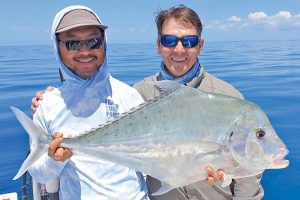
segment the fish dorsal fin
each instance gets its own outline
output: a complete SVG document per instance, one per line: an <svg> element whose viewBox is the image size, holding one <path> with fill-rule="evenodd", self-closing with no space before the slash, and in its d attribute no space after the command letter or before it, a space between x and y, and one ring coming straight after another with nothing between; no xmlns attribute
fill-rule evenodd
<svg viewBox="0 0 300 200"><path fill-rule="evenodd" d="M160 94L160 96L164 96L176 90L181 87L183 86L181 84L174 81L164 80L162 81L157 81L146 83L143 84L150 84L154 86L155 88L159 90Z"/></svg>
<svg viewBox="0 0 300 200"><path fill-rule="evenodd" d="M145 102L135 107L134 107L128 111L123 113L115 118L106 122L105 124L101 124L98 126L82 133L79 137L91 132L109 125L130 114L159 100L167 96L171 93L182 87L182 85L176 82L172 81L164 80L165 81L161 81L145 82L141 84L149 84L154 87L155 87L159 90L160 94L160 96Z"/></svg>
<svg viewBox="0 0 300 200"><path fill-rule="evenodd" d="M155 192L150 195L155 196L156 196L166 193L175 188L175 187L167 183L163 182L161 182L161 187Z"/></svg>
<svg viewBox="0 0 300 200"><path fill-rule="evenodd" d="M152 100L142 103L141 104L137 106L132 108L126 112L123 113L116 117L111 120L106 121L104 124L100 124L96 127L90 129L86 131L85 131L78 136L79 137L86 135L87 133L92 134L89 132L92 132L96 130L104 128L106 126L110 125L124 117L125 117L130 114L152 103L152 102L157 100L158 99L153 99L155 100Z"/></svg>

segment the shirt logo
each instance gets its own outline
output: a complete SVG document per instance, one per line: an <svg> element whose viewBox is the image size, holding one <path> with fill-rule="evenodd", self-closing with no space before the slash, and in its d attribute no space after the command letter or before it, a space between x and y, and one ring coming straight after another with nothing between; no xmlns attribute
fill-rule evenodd
<svg viewBox="0 0 300 200"><path fill-rule="evenodd" d="M111 99L107 99L105 100L106 108L106 116L109 118L116 118L119 114L119 106L118 104L114 104L114 103Z"/></svg>

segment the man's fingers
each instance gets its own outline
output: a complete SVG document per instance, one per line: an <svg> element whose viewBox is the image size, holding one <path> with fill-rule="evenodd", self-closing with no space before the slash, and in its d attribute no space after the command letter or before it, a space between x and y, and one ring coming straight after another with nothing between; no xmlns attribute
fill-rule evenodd
<svg viewBox="0 0 300 200"><path fill-rule="evenodd" d="M72 152L71 149L66 148L62 147L59 147L63 140L63 134L59 132L55 132L54 134L53 132L53 138L56 138L50 144L48 150L48 154L50 158L51 156L54 160L59 161L64 161L68 159L72 156Z"/></svg>
<svg viewBox="0 0 300 200"><path fill-rule="evenodd" d="M58 148L54 156L53 157L54 160L59 161L64 161L68 159L72 156L72 152L71 150L67 148L61 148L63 147L59 148Z"/></svg>
<svg viewBox="0 0 300 200"><path fill-rule="evenodd" d="M32 98L31 107L35 109L38 107L39 103L36 97L34 97Z"/></svg>
<svg viewBox="0 0 300 200"><path fill-rule="evenodd" d="M55 153L54 158L56 158L58 160L62 159L64 154L64 149L62 148L57 148L56 152Z"/></svg>
<svg viewBox="0 0 300 200"><path fill-rule="evenodd" d="M35 93L35 97L32 99L35 99L35 101L39 101L43 99L43 94L46 92L48 92L54 90L54 87L50 86L48 86L45 90L45 91L38 91Z"/></svg>
<svg viewBox="0 0 300 200"><path fill-rule="evenodd" d="M72 151L69 149L65 148L63 154L64 160L62 161L69 159L72 155Z"/></svg>
<svg viewBox="0 0 300 200"><path fill-rule="evenodd" d="M34 99L36 98L32 99L31 107L32 113L33 115L35 113L39 103L35 100Z"/></svg>
<svg viewBox="0 0 300 200"><path fill-rule="evenodd" d="M59 145L62 143L62 138L56 138L56 139L52 141L49 145L48 150L48 155L49 157L53 157L55 154Z"/></svg>
<svg viewBox="0 0 300 200"><path fill-rule="evenodd" d="M215 181L213 177L208 177L207 180L207 182L210 186L213 185L213 184Z"/></svg>
<svg viewBox="0 0 300 200"><path fill-rule="evenodd" d="M39 105L39 101L42 100L43 100L43 94L46 92L54 90L54 88L55 87L49 86L44 90L46 91L40 91L36 92L34 98L32 100L31 107L32 113L33 115L36 111L36 110Z"/></svg>
<svg viewBox="0 0 300 200"><path fill-rule="evenodd" d="M45 91L45 92L54 90L54 87L50 86L48 86Z"/></svg>
<svg viewBox="0 0 300 200"><path fill-rule="evenodd" d="M35 93L35 99L38 101L43 99L43 94L44 92L43 91L39 91Z"/></svg>
<svg viewBox="0 0 300 200"><path fill-rule="evenodd" d="M32 99L32 104L38 103L37 97L35 95Z"/></svg>
<svg viewBox="0 0 300 200"><path fill-rule="evenodd" d="M211 185L215 182L217 181L221 181L224 182L225 172L221 169L219 169L216 171L212 168L208 166L207 165L206 170L208 175L207 182L210 186Z"/></svg>
<svg viewBox="0 0 300 200"><path fill-rule="evenodd" d="M209 177L211 177L216 181L220 180L219 177L218 173L213 169L210 167L206 167L207 172Z"/></svg>
<svg viewBox="0 0 300 200"><path fill-rule="evenodd" d="M211 167L208 166L207 165L206 170L208 174L208 176L212 176L214 172L214 171Z"/></svg>
<svg viewBox="0 0 300 200"><path fill-rule="evenodd" d="M32 101L32 106L36 108L38 107L39 103L36 99Z"/></svg>
<svg viewBox="0 0 300 200"><path fill-rule="evenodd" d="M31 106L32 114L34 114L35 113L37 108L39 105L39 101L42 100L42 95L38 94L40 93L38 92L34 95L36 96L32 98Z"/></svg>
<svg viewBox="0 0 300 200"><path fill-rule="evenodd" d="M63 134L59 132L56 132L53 134L53 138L57 139L58 138L63 138Z"/></svg>
<svg viewBox="0 0 300 200"><path fill-rule="evenodd" d="M219 179L220 180L223 182L224 182L224 179L225 173L222 169L218 169L217 172Z"/></svg>

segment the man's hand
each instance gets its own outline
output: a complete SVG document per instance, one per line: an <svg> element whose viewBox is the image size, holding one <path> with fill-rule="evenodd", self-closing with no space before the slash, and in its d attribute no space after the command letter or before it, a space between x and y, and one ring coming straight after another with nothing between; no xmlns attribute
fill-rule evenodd
<svg viewBox="0 0 300 200"><path fill-rule="evenodd" d="M51 86L48 86L45 91L40 91L36 92L36 93L32 100L31 106L32 114L34 114L35 113L37 108L39 105L39 101L43 99L43 94L48 91L51 91L55 88Z"/></svg>
<svg viewBox="0 0 300 200"><path fill-rule="evenodd" d="M224 180L225 172L221 169L219 169L216 171L212 168L208 166L207 165L206 170L208 174L207 182L209 185L213 185L215 181L216 182L219 181L223 182Z"/></svg>
<svg viewBox="0 0 300 200"><path fill-rule="evenodd" d="M63 134L57 132L53 134L54 139L49 145L48 152L48 156L52 158L56 161L64 161L72 157L72 153L71 149L60 147L58 146L62 143L63 139Z"/></svg>

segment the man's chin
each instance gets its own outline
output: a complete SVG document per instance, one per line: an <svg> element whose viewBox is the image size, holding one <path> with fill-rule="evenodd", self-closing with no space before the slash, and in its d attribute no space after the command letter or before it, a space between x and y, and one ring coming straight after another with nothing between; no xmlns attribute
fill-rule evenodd
<svg viewBox="0 0 300 200"><path fill-rule="evenodd" d="M185 72L186 71L182 70L182 68L178 69L179 70L174 70L174 67L171 71L170 69L169 72L172 76L177 77L179 77L185 74Z"/></svg>
<svg viewBox="0 0 300 200"><path fill-rule="evenodd" d="M85 80L88 79L89 79L94 76L96 72L80 72L76 73L77 76Z"/></svg>

